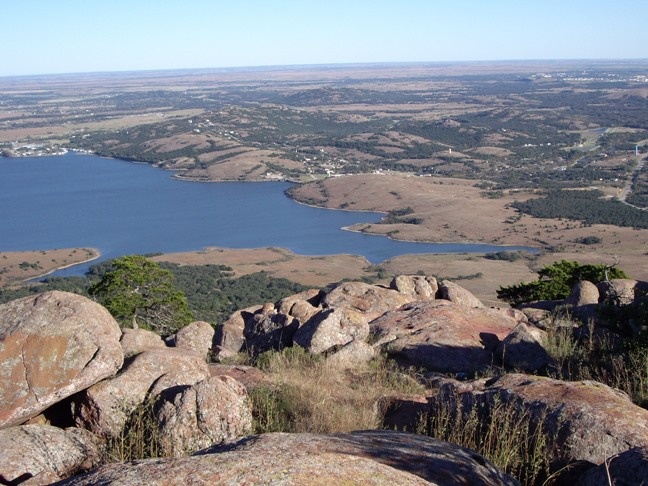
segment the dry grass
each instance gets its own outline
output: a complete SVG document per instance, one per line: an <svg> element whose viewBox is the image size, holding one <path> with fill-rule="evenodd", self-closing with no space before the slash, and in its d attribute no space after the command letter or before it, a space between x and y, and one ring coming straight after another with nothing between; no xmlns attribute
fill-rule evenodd
<svg viewBox="0 0 648 486"><path fill-rule="evenodd" d="M371 276L376 273L366 270L370 264L364 257L352 255L339 255L310 257L298 255L286 249L274 248L245 249L208 248L202 251L170 254L165 254L152 259L156 261L167 261L183 265L223 264L231 267L237 277L248 274L263 271L274 277L283 278L306 285L320 288L343 279L357 280L365 276Z"/></svg>
<svg viewBox="0 0 648 486"><path fill-rule="evenodd" d="M330 365L323 357L312 355L297 346L278 352L268 352L260 356L257 363L269 376L271 384L258 387L251 392L254 411L256 433L283 431L292 432L328 433L380 428L381 418L375 408L376 401L383 395L398 393L420 393L424 390L411 373L400 369L383 358L377 358L368 365L350 370L341 370Z"/></svg>
<svg viewBox="0 0 648 486"><path fill-rule="evenodd" d="M33 251L11 252L0 252L0 287L21 283L25 280L48 274L58 269L63 268L98 258L100 254L98 250L92 249L79 248L77 249L64 249Z"/></svg>
<svg viewBox="0 0 648 486"><path fill-rule="evenodd" d="M383 425L375 405L379 397L397 394L424 394L425 388L417 382L412 372L400 369L383 358L378 358L367 366L345 371L333 368L322 357L309 354L298 346L278 352L269 352L260 356L256 364L268 374L272 384L256 387L251 392L256 433L275 432L290 432L331 433L365 429L377 429ZM534 484L537 479L549 475L552 439L541 429L542 420L534 420L527 414L522 413L513 405L497 403L489 409L488 418L476 407L464 411L455 407L460 401L456 398L438 406L435 412L421 418L417 432L472 449L485 456L501 469L519 478L523 484Z"/></svg>
<svg viewBox="0 0 648 486"><path fill-rule="evenodd" d="M514 403L506 403L496 400L487 410L481 410L479 406L473 406L468 409L462 409L460 397L455 396L440 404L430 415L422 417L417 432L474 450L488 459L501 470L515 477L524 485L540 484L543 479L549 476L555 438L547 435L542 426L543 417L533 417L527 412L521 412Z"/></svg>
<svg viewBox="0 0 648 486"><path fill-rule="evenodd" d="M356 225L355 229L375 234L389 235L397 239L416 241L488 243L502 245L520 245L538 248L560 248L560 251L548 254L542 258L552 261L567 259L587 263L592 260L598 263L612 262L617 255L632 278L648 281L648 259L645 252L648 247L648 230L638 230L607 225L594 225L586 227L577 222L565 220L538 219L527 216L519 217L515 211L507 206L511 202L532 197L530 193L514 192L497 199L485 197L474 181L451 178L416 177L400 174L381 175L366 174L328 179L315 185L302 186L295 190L298 200L314 201L326 207L381 211L409 207L413 208L416 216L422 220L422 224L368 224ZM601 244L587 246L577 243L576 239L593 235L601 239Z"/></svg>
<svg viewBox="0 0 648 486"><path fill-rule="evenodd" d="M101 463L121 463L140 459L160 457L162 452L161 438L157 421L154 417L153 402L145 402L136 408L131 414L125 426L117 436L106 438L101 459Z"/></svg>
<svg viewBox="0 0 648 486"><path fill-rule="evenodd" d="M557 365L553 374L555 378L568 381L593 380L623 391L631 398L634 403L645 407L648 403L648 348L640 346L629 346L610 333L597 333L593 324L589 324L586 339L578 340L574 338L572 323L565 326L555 325L548 333L544 346ZM556 316L554 321L565 320L569 322L568 318Z"/></svg>

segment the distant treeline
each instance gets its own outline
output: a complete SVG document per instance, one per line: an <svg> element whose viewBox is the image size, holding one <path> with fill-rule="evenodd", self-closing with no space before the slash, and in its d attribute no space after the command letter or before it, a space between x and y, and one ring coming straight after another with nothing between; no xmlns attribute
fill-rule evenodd
<svg viewBox="0 0 648 486"><path fill-rule="evenodd" d="M221 265L179 265L161 261L160 267L171 270L175 277L175 285L185 293L191 312L196 320L202 320L217 325L223 322L236 310L267 302L274 302L284 297L306 290L309 287L281 278L270 277L266 272L259 272L235 278L231 268ZM102 275L111 268L110 261L91 266L86 276L76 277L47 277L40 282L27 285L17 289L0 289L0 304L19 298L52 290L59 290L76 293L88 297L88 288L100 279Z"/></svg>
<svg viewBox="0 0 648 486"><path fill-rule="evenodd" d="M631 227L644 229L648 228L648 212L627 205L617 200L602 199L603 193L598 190L552 190L545 193L542 197L528 200L524 202L517 201L512 204L518 211L539 218L564 218L582 221L587 224L607 224L626 227Z"/></svg>

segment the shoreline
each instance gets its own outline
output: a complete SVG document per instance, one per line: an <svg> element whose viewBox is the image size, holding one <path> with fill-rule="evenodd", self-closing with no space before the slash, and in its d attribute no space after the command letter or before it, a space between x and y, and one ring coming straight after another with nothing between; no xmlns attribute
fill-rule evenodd
<svg viewBox="0 0 648 486"><path fill-rule="evenodd" d="M531 247L524 245L517 245L513 244L509 245L503 245L496 243L488 243L477 241L470 241L470 240L458 242L454 241L438 241L416 240L398 239L386 234L367 232L355 229L349 226L343 226L342 230L361 234L369 236L383 237L394 241L406 243L436 244L443 245L457 244L464 245L483 245L494 246L504 248L512 248L509 250L504 249L499 251L524 251L535 254L543 251L541 248ZM457 254L454 252L439 252L437 253L428 253L442 255ZM461 252L467 254L472 254L477 255L489 252ZM521 250L517 247L522 247L525 248Z"/></svg>
<svg viewBox="0 0 648 486"><path fill-rule="evenodd" d="M93 256L84 260L60 266L57 267L45 273L28 278L23 280L24 283L32 281L36 279L40 279L56 272L62 270L87 263L96 260L101 257L101 253L98 249L94 248L83 248L83 250L91 251L93 252Z"/></svg>
<svg viewBox="0 0 648 486"><path fill-rule="evenodd" d="M181 175L187 169L172 169L163 167L153 162L146 161L122 159L118 158L100 155L95 152L87 150L83 151L65 148L69 152L93 155L105 159L118 160L138 164L148 165L152 167L173 173L170 178L176 180L185 182L206 183L278 183L287 183L297 185L302 185L307 183L291 180L286 178L277 180L258 179L252 180L222 179L200 179L193 177ZM353 229L349 226L342 226L341 230L372 236L384 237L395 242L430 244L490 245L493 246L513 247L522 246L528 251L532 253L539 253L544 249L520 244L501 245L494 241L484 243L484 242L468 240L460 241L435 241L424 239L420 240L396 238L390 235L380 233L368 232ZM286 197L296 203L308 207L319 209L364 213L373 213L387 215L389 211L353 209L329 207L324 204L320 205L302 201L290 195L287 188L283 192ZM46 274L47 275L64 268L60 268ZM379 222L375 222L370 224L379 224Z"/></svg>

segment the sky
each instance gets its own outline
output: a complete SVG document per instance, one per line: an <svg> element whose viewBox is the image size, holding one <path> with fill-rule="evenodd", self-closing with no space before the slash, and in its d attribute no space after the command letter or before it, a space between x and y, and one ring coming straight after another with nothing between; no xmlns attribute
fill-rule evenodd
<svg viewBox="0 0 648 486"><path fill-rule="evenodd" d="M629 59L648 58L648 30L644 27L648 14L648 0L219 0L0 0L0 76L84 72L345 63L477 61L544 59Z"/></svg>

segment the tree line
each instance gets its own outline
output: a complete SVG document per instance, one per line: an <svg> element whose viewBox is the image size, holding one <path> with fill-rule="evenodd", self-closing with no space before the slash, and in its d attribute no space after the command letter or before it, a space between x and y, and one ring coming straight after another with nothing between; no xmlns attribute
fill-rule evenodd
<svg viewBox="0 0 648 486"><path fill-rule="evenodd" d="M582 221L586 224L606 224L644 229L648 228L648 212L627 205L617 200L603 199L603 192L599 190L551 190L544 193L542 197L512 203L512 206L521 212L539 218L548 218L552 219L563 218Z"/></svg>
<svg viewBox="0 0 648 486"><path fill-rule="evenodd" d="M16 289L0 288L0 304L19 298L52 290L66 291L92 298L105 305L123 326L131 327L134 315L139 327L155 327L163 334L169 332L176 326L194 320L203 320L215 326L220 324L236 310L267 302L274 302L284 297L306 290L306 286L281 278L272 277L266 271L235 277L231 268L223 265L181 265L165 262L157 263L137 254L92 265L84 276L66 277L47 277L38 282L28 284Z"/></svg>

